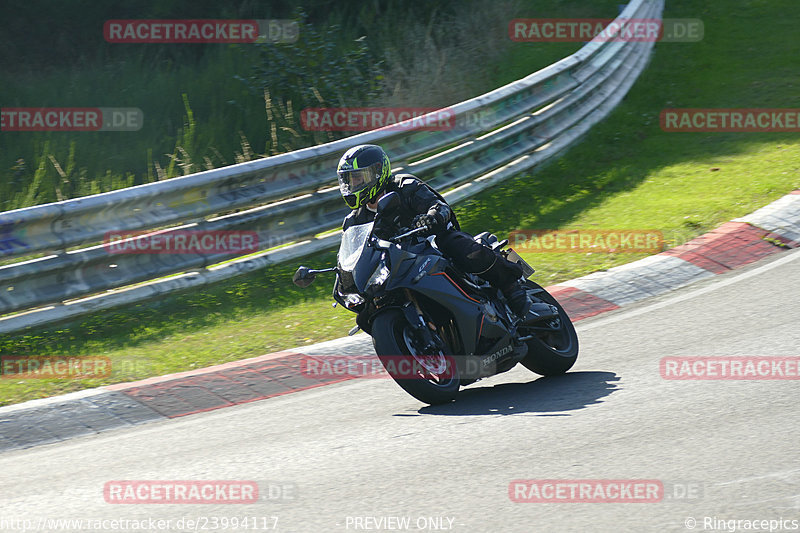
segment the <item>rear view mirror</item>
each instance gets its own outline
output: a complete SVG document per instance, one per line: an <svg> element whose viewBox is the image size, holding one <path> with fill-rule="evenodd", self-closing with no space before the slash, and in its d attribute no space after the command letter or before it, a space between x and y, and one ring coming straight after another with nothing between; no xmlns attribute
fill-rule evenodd
<svg viewBox="0 0 800 533"><path fill-rule="evenodd" d="M382 214L391 212L399 208L401 203L399 195L395 192L389 192L383 196L378 200L377 207L377 212Z"/></svg>
<svg viewBox="0 0 800 533"><path fill-rule="evenodd" d="M293 277L293 283L299 287L304 288L309 286L315 279L317 273L311 272L309 268L304 266L300 266L295 273Z"/></svg>

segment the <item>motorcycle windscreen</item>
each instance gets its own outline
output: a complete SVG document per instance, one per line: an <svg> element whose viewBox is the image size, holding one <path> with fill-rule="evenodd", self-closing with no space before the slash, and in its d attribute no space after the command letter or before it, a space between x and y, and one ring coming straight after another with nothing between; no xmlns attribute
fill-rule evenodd
<svg viewBox="0 0 800 533"><path fill-rule="evenodd" d="M363 249L372 231L374 223L370 223L352 226L343 233L338 256L338 264L340 269L350 272L353 271L361 255Z"/></svg>

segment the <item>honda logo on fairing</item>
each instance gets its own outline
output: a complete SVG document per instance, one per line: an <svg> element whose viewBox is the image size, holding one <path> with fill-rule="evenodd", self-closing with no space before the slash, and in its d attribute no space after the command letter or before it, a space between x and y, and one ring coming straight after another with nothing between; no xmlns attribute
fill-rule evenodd
<svg viewBox="0 0 800 533"><path fill-rule="evenodd" d="M486 366L495 361L504 355L510 353L513 349L511 345L509 345L504 348L483 359L483 365Z"/></svg>

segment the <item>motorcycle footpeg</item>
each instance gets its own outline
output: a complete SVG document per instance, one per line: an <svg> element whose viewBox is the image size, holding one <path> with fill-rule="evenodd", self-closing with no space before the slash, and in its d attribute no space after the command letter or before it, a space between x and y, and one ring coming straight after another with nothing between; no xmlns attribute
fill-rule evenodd
<svg viewBox="0 0 800 533"><path fill-rule="evenodd" d="M559 316L557 307L546 303L532 303L531 307L521 323L521 325L530 325L545 320L556 318Z"/></svg>

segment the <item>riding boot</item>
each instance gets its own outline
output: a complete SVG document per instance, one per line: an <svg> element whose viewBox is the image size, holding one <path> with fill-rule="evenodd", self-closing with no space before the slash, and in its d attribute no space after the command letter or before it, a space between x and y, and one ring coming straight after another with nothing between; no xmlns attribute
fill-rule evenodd
<svg viewBox="0 0 800 533"><path fill-rule="evenodd" d="M495 260L489 268L476 274L487 281L493 286L501 290L505 297L512 311L520 318L524 318L527 314L531 307L531 303L526 291L520 280L523 273L522 269L519 265L499 256L495 256Z"/></svg>

